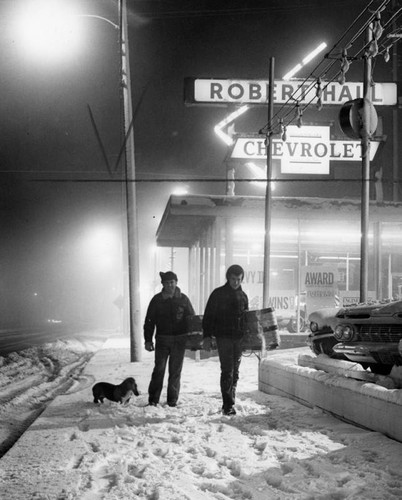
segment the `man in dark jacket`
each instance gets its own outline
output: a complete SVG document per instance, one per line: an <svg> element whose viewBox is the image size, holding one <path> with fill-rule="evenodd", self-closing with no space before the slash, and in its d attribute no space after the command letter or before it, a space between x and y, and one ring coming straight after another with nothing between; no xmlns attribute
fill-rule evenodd
<svg viewBox="0 0 402 500"><path fill-rule="evenodd" d="M179 397L181 373L184 358L187 333L186 322L187 317L195 314L190 299L177 288L177 275L170 271L165 273L159 272L163 286L162 291L154 296L151 300L147 311L144 326L145 350L150 351L155 350L155 364L148 390L149 398L149 404L155 406L159 403L167 363L169 358L169 374L167 392L167 402L169 406L175 407ZM155 347L153 343L153 336L155 328Z"/></svg>
<svg viewBox="0 0 402 500"><path fill-rule="evenodd" d="M211 346L211 337L215 336L220 361L221 371L220 384L223 402L222 411L223 415L236 415L234 406L236 389L239 376L239 370L242 353L242 340L243 336L242 323L242 316L244 311L248 310L248 298L241 288L241 284L244 277L244 269L238 265L231 265L226 272L227 282L222 286L217 288L211 293L206 306L203 318L204 349L209 350Z"/></svg>

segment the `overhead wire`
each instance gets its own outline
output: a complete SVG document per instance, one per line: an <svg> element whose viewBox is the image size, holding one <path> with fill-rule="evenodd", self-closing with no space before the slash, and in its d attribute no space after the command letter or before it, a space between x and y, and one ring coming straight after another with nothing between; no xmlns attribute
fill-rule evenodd
<svg viewBox="0 0 402 500"><path fill-rule="evenodd" d="M71 178L67 177L63 178L55 178L47 177L26 179L31 182L40 183L104 183L117 184L122 183L149 184L190 183L216 183L218 182L227 183L227 176L217 177L196 177L148 178L138 178L127 180L124 178L114 178L106 177L103 172L99 171L99 175L104 174L96 178ZM271 180L255 178L236 178L236 183L275 183L279 181L284 184L301 183L318 183L323 184L328 183L335 184L348 183L346 184L361 183L361 179L345 178L298 178L272 179ZM382 183L389 185L402 185L402 179L400 180L383 180ZM378 181L377 177L371 177L367 179L371 182ZM82 172L82 174L88 175L88 172ZM77 172L72 173L76 176ZM19 174L22 172L13 172Z"/></svg>
<svg viewBox="0 0 402 500"><path fill-rule="evenodd" d="M310 73L308 77L304 79L298 89L293 92L289 98L274 115L272 118L272 122L274 121L276 117L280 114L283 109L287 109L287 112L282 120L288 116L293 110L289 110L287 105L292 101L297 100L296 96L300 88L305 88L306 82L309 82L308 88L304 90L310 91L315 84L315 81L310 80L313 76L318 79L326 76L331 68L336 64L336 60L328 64L325 70L321 70L321 72L317 78L316 74L318 69L326 59L329 59L329 55L339 46L341 42L354 27L364 14L368 11L375 0L371 0L369 3L352 23L343 33L339 39L334 45L330 51L325 55L323 60L319 62L316 66ZM272 123L265 125L262 130L264 131L272 127ZM383 0L388 1L390 0Z"/></svg>
<svg viewBox="0 0 402 500"><path fill-rule="evenodd" d="M330 73L340 60L340 55L348 64L345 73L349 68L351 62L360 59L365 56L370 44L366 43L352 55L348 55L347 52L366 31L369 26L376 20L380 23L381 17L380 13L385 10L391 0L383 0L375 10L371 9L376 0L371 0L370 2L344 32L331 49L315 67L306 78L298 83L298 87L280 107L274 114L270 122L269 122L260 129L259 133L267 136L267 140L270 135L277 134L296 120L300 122L300 117L303 113L316 99L318 95L313 95L309 101L302 103L303 99L307 95L325 79L325 84L320 90L321 94L325 91L327 87L342 75L342 68L340 68L330 77ZM341 52L337 52L338 47L342 47L341 43L345 40L350 32L354 30L357 25L368 12L371 13L347 41L344 45ZM381 27L384 34L388 27L399 18L401 8L391 16L391 18ZM395 44L398 40L397 36L396 39ZM326 63L323 69L321 67ZM292 118L288 117L293 114Z"/></svg>
<svg viewBox="0 0 402 500"><path fill-rule="evenodd" d="M394 30L387 34L386 34L385 38L387 38L390 40L386 43L383 39L383 41L379 47L379 52L378 50L379 55L384 55L385 58L385 53L397 43L402 36L402 28L400 27L396 29L391 28ZM388 28L389 25L395 23L399 19L402 14L402 8L399 8L387 22L384 26L384 30ZM393 39L393 42L389 41ZM386 61L390 59L388 58Z"/></svg>
<svg viewBox="0 0 402 500"><path fill-rule="evenodd" d="M227 8L186 8L179 10L160 9L161 4L158 4L158 8L152 9L147 4L146 9L142 10L137 5L137 10L138 14L149 19L186 19L208 17L231 16L239 16L260 14L278 12L287 12L300 9L300 3L295 1L293 5L288 1L287 3L278 1L276 5L272 5L272 0L270 0L269 5L262 7L251 6L241 7L231 6ZM325 8L319 1L315 0L308 1L304 0L302 8L305 9L310 8L314 9ZM339 7L343 6L347 7L351 0L337 0Z"/></svg>

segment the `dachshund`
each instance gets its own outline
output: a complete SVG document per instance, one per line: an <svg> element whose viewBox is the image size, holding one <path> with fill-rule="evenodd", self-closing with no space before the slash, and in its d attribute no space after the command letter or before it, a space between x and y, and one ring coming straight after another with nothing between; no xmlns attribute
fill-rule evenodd
<svg viewBox="0 0 402 500"><path fill-rule="evenodd" d="M92 391L94 399L94 403L102 403L105 398L111 401L120 403L121 404L128 404L132 395L139 396L139 393L135 379L133 377L129 377L124 380L121 384L117 385L105 382L98 382L93 386Z"/></svg>

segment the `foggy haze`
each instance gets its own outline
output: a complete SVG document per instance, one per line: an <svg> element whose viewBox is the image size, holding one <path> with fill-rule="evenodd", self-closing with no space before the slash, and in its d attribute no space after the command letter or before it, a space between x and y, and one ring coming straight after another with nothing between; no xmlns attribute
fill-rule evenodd
<svg viewBox="0 0 402 500"><path fill-rule="evenodd" d="M112 26L98 19L80 18L80 25L84 35L82 45L62 61L47 64L44 56L35 59L23 53L18 33L14 32L15 16L22 16L27 0L1 1L0 61L2 98L0 102L0 208L1 251L0 327L41 324L51 319L84 326L120 327L120 311L114 302L123 293L125 206L122 195L124 178L121 162L109 175L88 111L90 105L109 163L115 165L122 141L119 83L118 33ZM324 39L330 47L366 4L363 0L355 2L308 1L300 2L233 1L214 4L175 1L168 4L128 0L133 103L135 114L135 141L140 253L141 305L143 310L153 293L159 289L158 272L170 268L172 257L167 249L157 261L154 254L155 234L169 196L179 183L194 194L225 194L226 159L227 149L214 134L213 127L231 111L230 106L186 107L183 98L184 77L267 78L269 58L275 56L279 76L293 66L307 50ZM118 22L117 1L101 0L70 0L69 4L82 14L96 14ZM262 106L254 109L236 122L236 131L255 133L266 123L266 108ZM357 187L352 183L347 188L334 182L319 189L324 196L353 195ZM261 190L247 183L238 183L235 194L260 196ZM317 193L317 186L302 182L297 188L296 196L308 196ZM276 191L279 196L295 195L294 185L284 182ZM319 119L336 121L337 112L325 110ZM177 254L175 264L183 291L185 283ZM350 79L361 79L361 66L351 69ZM383 69L379 62L378 72L390 81L389 67ZM248 177L249 173L239 168L239 176ZM344 168L338 176L353 175ZM306 122L312 121L313 114L306 113ZM176 178L180 183L166 182Z"/></svg>

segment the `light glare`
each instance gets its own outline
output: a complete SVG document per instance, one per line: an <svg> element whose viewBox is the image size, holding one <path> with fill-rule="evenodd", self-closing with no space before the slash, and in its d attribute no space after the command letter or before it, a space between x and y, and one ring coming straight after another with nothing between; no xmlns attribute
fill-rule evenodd
<svg viewBox="0 0 402 500"><path fill-rule="evenodd" d="M234 112L230 114L223 120L217 124L214 128L215 133L220 137L222 141L226 143L229 146L233 144L232 138L227 134L222 131L222 128L226 126L233 121L238 117L249 109L249 105L244 105Z"/></svg>
<svg viewBox="0 0 402 500"><path fill-rule="evenodd" d="M266 181L266 168L263 168L259 167L252 162L250 162L246 163L246 165L251 171L256 179L255 181L251 181L252 184L259 187L259 188L263 188L266 189L267 182ZM275 191L275 183L271 181L270 185L271 189L271 191Z"/></svg>
<svg viewBox="0 0 402 500"><path fill-rule="evenodd" d="M289 79L293 76L303 67L302 64L298 63L295 67L290 70L283 78L284 80L288 80Z"/></svg>
<svg viewBox="0 0 402 500"><path fill-rule="evenodd" d="M82 256L85 257L86 263L90 265L93 270L107 270L112 268L120 251L118 243L117 236L112 228L99 226L88 229L82 240L81 247Z"/></svg>
<svg viewBox="0 0 402 500"><path fill-rule="evenodd" d="M179 187L174 188L172 192L172 195L180 196L187 195L189 191L188 191L187 187L181 186L177 186Z"/></svg>
<svg viewBox="0 0 402 500"><path fill-rule="evenodd" d="M63 2L56 0L38 0L28 3L24 3L24 7L17 13L14 31L23 51L26 56L34 58L38 61L46 63L51 62L64 62L66 57L74 55L81 40L81 22L76 13L67 2Z"/></svg>
<svg viewBox="0 0 402 500"><path fill-rule="evenodd" d="M302 63L305 65L309 62L317 55L328 46L327 45L325 42L323 42L315 49L303 59Z"/></svg>
<svg viewBox="0 0 402 500"><path fill-rule="evenodd" d="M302 63L297 64L296 66L285 75L283 76L283 80L288 80L293 77L296 73L302 69L302 67L312 60L315 57L323 50L327 47L327 43L323 42L321 44L312 51L306 56L303 58Z"/></svg>

